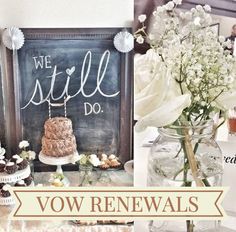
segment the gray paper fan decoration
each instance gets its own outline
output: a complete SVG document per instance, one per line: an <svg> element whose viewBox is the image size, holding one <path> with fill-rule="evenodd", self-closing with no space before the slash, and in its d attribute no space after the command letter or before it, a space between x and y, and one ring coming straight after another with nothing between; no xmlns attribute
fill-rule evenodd
<svg viewBox="0 0 236 232"><path fill-rule="evenodd" d="M2 39L3 43L8 49L13 50L17 50L21 48L24 44L24 35L22 31L18 28L14 27L10 27L10 28L5 29L2 35Z"/></svg>
<svg viewBox="0 0 236 232"><path fill-rule="evenodd" d="M126 53L132 50L134 46L134 39L132 34L127 31L122 31L118 33L117 32L116 36L115 36L113 41L115 48L119 51L123 53Z"/></svg>

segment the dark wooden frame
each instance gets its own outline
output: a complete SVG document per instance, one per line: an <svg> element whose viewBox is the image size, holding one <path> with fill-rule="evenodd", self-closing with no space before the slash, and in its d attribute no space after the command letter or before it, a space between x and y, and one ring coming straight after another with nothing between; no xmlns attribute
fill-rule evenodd
<svg viewBox="0 0 236 232"><path fill-rule="evenodd" d="M121 100L120 111L120 136L119 153L122 160L120 161L124 162L132 158L132 139L133 101L133 58L133 52L121 54L121 77L120 96ZM7 103L7 115L8 119L6 125L7 134L6 139L8 149L7 149L10 154L17 152L18 144L22 139L22 128L20 108L20 80L19 80L13 76L13 72L12 51L6 50L6 73L5 84L8 93L7 96L9 103ZM91 28L71 29L65 28L67 29L22 29L23 32L26 39L36 40L39 39L79 39L83 38L90 39L98 39L113 40L115 34L125 28ZM47 171L42 164L39 170Z"/></svg>

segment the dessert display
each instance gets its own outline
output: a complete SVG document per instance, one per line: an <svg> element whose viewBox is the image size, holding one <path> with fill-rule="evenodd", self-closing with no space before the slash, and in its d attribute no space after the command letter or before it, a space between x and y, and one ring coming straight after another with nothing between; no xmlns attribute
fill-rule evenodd
<svg viewBox="0 0 236 232"><path fill-rule="evenodd" d="M33 181L33 179L31 175L30 170L29 164L27 160L22 158L18 155L13 155L8 161L5 157L3 153L0 156L0 205L10 205L14 204L14 201L10 194L9 189L11 186L25 187L31 185Z"/></svg>
<svg viewBox="0 0 236 232"><path fill-rule="evenodd" d="M47 156L58 157L62 157L70 155L76 152L77 147L76 142L75 135L74 137L72 126L72 122L70 119L63 117L55 117L47 120L46 121L44 125L44 135L42 138L42 153Z"/></svg>
<svg viewBox="0 0 236 232"><path fill-rule="evenodd" d="M5 198L6 197L10 197L11 195L9 191L9 188L12 187L8 184L6 184L2 187L1 192L1 196Z"/></svg>
<svg viewBox="0 0 236 232"><path fill-rule="evenodd" d="M121 163L118 159L118 157L113 154L112 154L108 156L106 154L102 154L101 157L101 163L99 167L101 168L99 169L106 170L109 168L115 168L113 169L119 168L121 167Z"/></svg>

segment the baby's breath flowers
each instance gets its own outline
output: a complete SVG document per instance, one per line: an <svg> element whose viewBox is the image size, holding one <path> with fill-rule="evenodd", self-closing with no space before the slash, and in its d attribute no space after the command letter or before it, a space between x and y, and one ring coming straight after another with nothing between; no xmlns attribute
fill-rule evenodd
<svg viewBox="0 0 236 232"><path fill-rule="evenodd" d="M216 35L211 26L212 20L210 13L212 8L208 5L203 6L198 5L194 8L185 12L181 12L176 8L183 1L179 0L173 0L162 6L158 6L153 13L153 17L150 31L147 31L144 23L147 18L142 15L138 18L142 25L135 33L135 38L138 43L146 42L150 44L150 50L144 55L137 55L135 58L135 67L136 101L135 106L136 112L136 116L140 119L137 124L137 129L144 129L148 126L164 126L174 122L180 118L188 121L203 120L210 119L213 114L220 111L225 111L236 105L236 58L232 56L226 48L230 48L231 44L230 41L225 41L225 37ZM162 110L164 116L172 112L173 117L164 117L168 120L159 119L160 113L158 109ZM165 86L164 92L159 88ZM145 72L148 76L145 82ZM147 80L152 82L149 86ZM168 103L168 107L164 106Z"/></svg>

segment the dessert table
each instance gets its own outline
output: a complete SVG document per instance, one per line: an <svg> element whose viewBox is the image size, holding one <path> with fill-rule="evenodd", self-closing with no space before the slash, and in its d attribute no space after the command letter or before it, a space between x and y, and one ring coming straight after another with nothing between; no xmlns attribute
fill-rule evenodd
<svg viewBox="0 0 236 232"><path fill-rule="evenodd" d="M74 224L72 221L14 221L8 219L9 215L13 208L13 206L0 206L0 232L54 232L116 232L133 232L133 225L103 225L83 226ZM101 174L106 175L110 180L105 182L100 183L98 180L95 186L133 186L133 180L132 175L128 174L123 170L116 170L118 171L113 171L93 172L93 175L98 175L100 177ZM40 184L49 185L50 172L36 172L34 181L35 185ZM79 180L79 172L64 172L65 176L70 180L71 186L78 186Z"/></svg>
<svg viewBox="0 0 236 232"><path fill-rule="evenodd" d="M134 181L134 186L139 187L147 186L147 182L146 184L148 174L147 170L148 162L148 157L150 150L151 142L157 138L158 132L156 128L151 128L151 127L140 133L134 133L134 152L135 156ZM234 164L225 164L225 168L223 176L223 186L229 186L230 188L223 202L223 206L228 216L221 224L221 228L220 232L236 232L236 190L235 181L234 177L236 176L236 163ZM223 126L218 129L217 135L216 139L221 149L224 156L231 155L232 157L236 154L235 149L236 139L236 135L229 135L228 130L226 122ZM149 222L147 221L135 221L134 226L135 232L149 232L148 226Z"/></svg>

